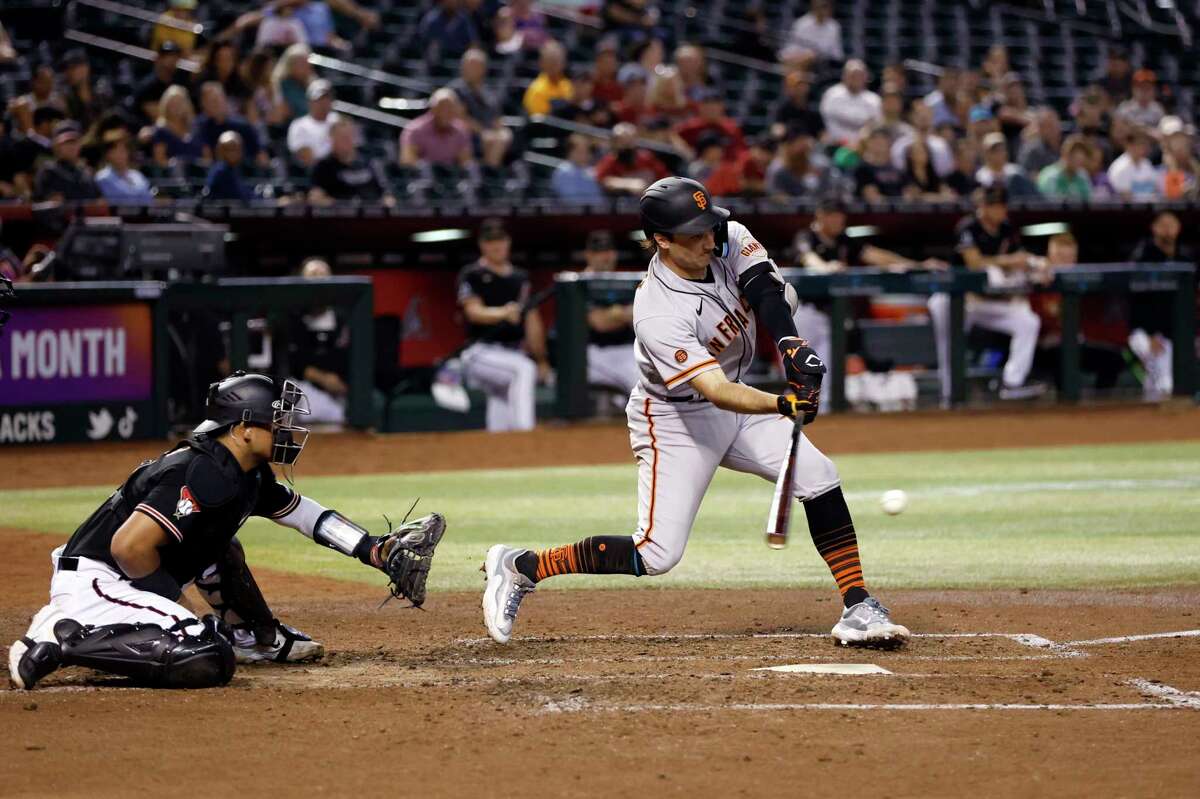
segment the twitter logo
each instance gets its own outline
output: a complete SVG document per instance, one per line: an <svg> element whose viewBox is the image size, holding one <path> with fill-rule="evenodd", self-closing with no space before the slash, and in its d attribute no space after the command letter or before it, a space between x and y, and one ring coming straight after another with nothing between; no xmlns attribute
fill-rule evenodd
<svg viewBox="0 0 1200 799"><path fill-rule="evenodd" d="M107 437L112 431L114 420L111 414L107 408L103 408L97 412L88 411L89 425L87 432L88 438L92 440L99 440Z"/></svg>

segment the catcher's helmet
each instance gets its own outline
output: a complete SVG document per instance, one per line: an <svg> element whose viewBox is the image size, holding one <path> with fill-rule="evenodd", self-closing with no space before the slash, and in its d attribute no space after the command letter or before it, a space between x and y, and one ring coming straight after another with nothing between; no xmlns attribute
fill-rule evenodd
<svg viewBox="0 0 1200 799"><path fill-rule="evenodd" d="M210 384L206 400L206 419L193 430L194 435L210 437L221 433L233 425L244 423L265 427L271 430L274 436L271 462L290 466L295 462L304 446L309 430L294 424L294 415L310 413L307 397L302 390L293 380L285 380L281 393L276 389L275 382L265 375L249 373L239 370L223 380Z"/></svg>
<svg viewBox="0 0 1200 799"><path fill-rule="evenodd" d="M640 218L645 235L652 240L654 233L675 234L696 234L714 230L717 241L717 255L723 255L727 244L726 223L730 215L729 210L715 205L707 189L698 181L688 178L673 176L658 180L645 190L640 199Z"/></svg>

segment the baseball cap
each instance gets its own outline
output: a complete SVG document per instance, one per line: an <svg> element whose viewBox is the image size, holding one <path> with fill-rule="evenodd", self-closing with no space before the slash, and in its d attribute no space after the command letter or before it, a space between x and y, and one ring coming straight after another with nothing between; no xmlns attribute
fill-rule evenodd
<svg viewBox="0 0 1200 799"><path fill-rule="evenodd" d="M623 86L635 82L647 82L649 77L647 71L640 64L634 63L627 63L619 69L617 79L618 83Z"/></svg>
<svg viewBox="0 0 1200 799"><path fill-rule="evenodd" d="M982 146L985 151L1000 146L1007 147L1007 141L1003 133L997 132L992 132L983 137Z"/></svg>
<svg viewBox="0 0 1200 799"><path fill-rule="evenodd" d="M71 120L63 120L55 125L52 136L52 140L56 143L80 138L81 132L81 128L77 123Z"/></svg>
<svg viewBox="0 0 1200 799"><path fill-rule="evenodd" d="M328 80L322 79L316 79L309 84L306 91L306 96L309 101L314 101L334 92L332 85Z"/></svg>
<svg viewBox="0 0 1200 799"><path fill-rule="evenodd" d="M478 236L479 240L484 241L506 239L510 237L504 226L502 220L495 218L488 218L481 223Z"/></svg>
<svg viewBox="0 0 1200 799"><path fill-rule="evenodd" d="M994 119L994 115L991 109L983 105L974 105L969 112L969 122L982 122Z"/></svg>
<svg viewBox="0 0 1200 799"><path fill-rule="evenodd" d="M1156 75L1152 70L1143 68L1135 71L1132 77L1133 84L1148 83L1152 84L1156 82Z"/></svg>
<svg viewBox="0 0 1200 799"><path fill-rule="evenodd" d="M1180 133L1189 134L1193 132L1192 127L1183 121L1179 116L1173 115L1166 115L1160 121L1158 127L1159 134L1163 137L1169 137Z"/></svg>
<svg viewBox="0 0 1200 799"><path fill-rule="evenodd" d="M614 239L610 231L606 230L595 230L588 234L586 242L586 249L589 251L605 251L615 249Z"/></svg>

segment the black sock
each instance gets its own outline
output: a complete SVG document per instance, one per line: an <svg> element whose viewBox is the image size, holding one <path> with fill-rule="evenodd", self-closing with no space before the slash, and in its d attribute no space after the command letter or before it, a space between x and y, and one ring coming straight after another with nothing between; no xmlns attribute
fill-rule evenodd
<svg viewBox="0 0 1200 799"><path fill-rule="evenodd" d="M627 574L637 576L646 573L631 536L592 536L577 543L552 548L536 552L530 551L521 554L516 560L517 570L534 582L556 575L574 573L597 574Z"/></svg>
<svg viewBox="0 0 1200 799"><path fill-rule="evenodd" d="M850 607L864 600L870 596L865 587L858 549L855 529L840 486L804 503L810 533L818 552L826 562L841 593L845 607Z"/></svg>

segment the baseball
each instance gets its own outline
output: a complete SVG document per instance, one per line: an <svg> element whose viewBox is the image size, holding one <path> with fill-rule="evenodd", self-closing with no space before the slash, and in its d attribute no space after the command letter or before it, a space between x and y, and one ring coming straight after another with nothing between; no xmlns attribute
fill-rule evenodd
<svg viewBox="0 0 1200 799"><path fill-rule="evenodd" d="M905 491L897 489L893 489L883 493L880 499L880 505L883 511L889 515L896 515L904 511L908 503L908 498Z"/></svg>

